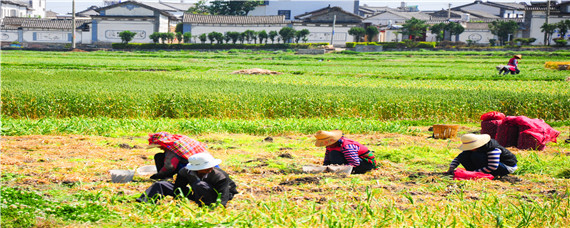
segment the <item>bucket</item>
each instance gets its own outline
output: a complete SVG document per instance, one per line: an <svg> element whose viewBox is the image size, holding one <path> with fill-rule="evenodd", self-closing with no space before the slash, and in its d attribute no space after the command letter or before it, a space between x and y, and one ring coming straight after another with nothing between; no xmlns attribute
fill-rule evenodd
<svg viewBox="0 0 570 228"><path fill-rule="evenodd" d="M158 173L157 172L156 166L152 165L146 165L148 166L143 166L138 168L137 171L136 171L138 175L142 175L142 176L146 175L150 175Z"/></svg>
<svg viewBox="0 0 570 228"><path fill-rule="evenodd" d="M437 139L444 139L456 137L459 126L460 125L441 124L439 125L433 125L433 137Z"/></svg>
<svg viewBox="0 0 570 228"><path fill-rule="evenodd" d="M133 179L135 172L130 170L110 170L111 178L112 183L127 183L131 181Z"/></svg>

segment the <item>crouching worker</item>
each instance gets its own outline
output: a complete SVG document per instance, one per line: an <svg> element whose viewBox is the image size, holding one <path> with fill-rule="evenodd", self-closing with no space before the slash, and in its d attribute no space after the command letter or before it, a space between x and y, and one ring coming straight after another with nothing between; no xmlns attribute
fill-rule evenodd
<svg viewBox="0 0 570 228"><path fill-rule="evenodd" d="M137 200L139 202L147 202L162 198L164 196L184 196L198 204L199 206L216 204L218 201L218 196L220 196L220 204L226 206L227 202L232 199L237 192L235 182L231 180L228 174L219 168L215 167L221 163L221 159L215 159L208 153L199 153L188 158L188 165L180 170L178 175L174 184L166 181L160 181L155 183L142 194Z"/></svg>
<svg viewBox="0 0 570 228"><path fill-rule="evenodd" d="M184 135L172 134L165 132L154 133L149 135L149 148L160 148L164 152L155 154L154 157L155 163L158 173L151 176L150 179L163 179L172 178L181 168L185 167L188 162L187 160L190 156L207 151L204 144L188 137Z"/></svg>
<svg viewBox="0 0 570 228"><path fill-rule="evenodd" d="M497 141L493 139L487 134L478 135L474 134L466 134L461 137L462 143L459 148L462 152L452 161L446 174L453 174L458 165L460 164L468 171L481 172L491 174L496 177L499 176L504 176L513 173L517 168L517 159L515 155L505 148L500 145Z"/></svg>
<svg viewBox="0 0 570 228"><path fill-rule="evenodd" d="M319 131L314 135L316 139L315 145L318 147L326 146L326 150L323 165L349 165L353 167L352 173L361 174L377 168L377 165L372 151L369 151L367 147L353 140L343 137L342 131L336 130L331 131Z"/></svg>

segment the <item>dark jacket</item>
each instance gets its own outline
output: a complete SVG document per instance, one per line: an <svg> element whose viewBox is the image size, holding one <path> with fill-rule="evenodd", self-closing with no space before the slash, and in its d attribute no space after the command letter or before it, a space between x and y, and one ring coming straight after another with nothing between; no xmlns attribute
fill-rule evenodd
<svg viewBox="0 0 570 228"><path fill-rule="evenodd" d="M205 176L202 180L210 185L215 189L217 193L221 193L221 204L226 206L227 202L232 199L234 195L238 193L235 182L231 180L229 176L226 172L219 168L214 167L212 171ZM175 182L175 186L183 189L187 188L187 186L200 181L195 171L189 170L185 168L180 170L177 177Z"/></svg>
<svg viewBox="0 0 570 228"><path fill-rule="evenodd" d="M501 150L500 161L502 163L508 166L509 166L513 167L517 165L517 159L515 155L507 149L500 145L495 139L491 139L488 143L478 148L477 148L476 152L487 154L487 152L492 151L496 148L500 149Z"/></svg>

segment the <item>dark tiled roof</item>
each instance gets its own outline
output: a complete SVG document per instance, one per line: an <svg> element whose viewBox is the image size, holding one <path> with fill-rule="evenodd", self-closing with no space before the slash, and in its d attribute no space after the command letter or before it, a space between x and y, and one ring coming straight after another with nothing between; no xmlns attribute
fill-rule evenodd
<svg viewBox="0 0 570 228"><path fill-rule="evenodd" d="M362 19L364 18L350 12L348 12L344 10L340 7L334 6L336 7L329 7L331 6L323 8L313 11L304 13L304 14L299 15L295 16L295 19L301 19L308 18L316 16L325 14L330 12L333 11L341 12L345 14L350 15L357 18Z"/></svg>
<svg viewBox="0 0 570 228"><path fill-rule="evenodd" d="M189 13L185 13L183 17L183 23L200 24L282 24L289 23L285 19L285 15L271 16L238 16L216 15L201 15Z"/></svg>
<svg viewBox="0 0 570 228"><path fill-rule="evenodd" d="M4 4L17 5L17 6L29 8L29 6L27 4L15 1L2 0L1 3L2 4Z"/></svg>
<svg viewBox="0 0 570 228"><path fill-rule="evenodd" d="M54 19L32 18L16 18L8 17L3 20L1 25L3 29L31 28L56 29L67 29L71 28L72 24L72 19ZM76 19L76 26L79 27L86 23L90 23L92 20L84 19Z"/></svg>

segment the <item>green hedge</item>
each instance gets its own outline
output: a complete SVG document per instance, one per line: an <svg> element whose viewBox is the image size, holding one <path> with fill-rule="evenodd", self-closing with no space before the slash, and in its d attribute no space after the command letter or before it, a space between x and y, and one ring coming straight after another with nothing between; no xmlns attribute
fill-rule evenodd
<svg viewBox="0 0 570 228"><path fill-rule="evenodd" d="M378 45L377 42L347 42L346 45L347 48L353 48L357 45Z"/></svg>
<svg viewBox="0 0 570 228"><path fill-rule="evenodd" d="M127 49L138 50L161 49L293 49L302 49L320 46L324 45L328 45L328 43L290 43L282 44L284 43L274 44L228 44L188 43L175 44L145 43L131 43L127 44L119 43L113 43L112 46L115 49Z"/></svg>
<svg viewBox="0 0 570 228"><path fill-rule="evenodd" d="M388 48L397 49L406 48L406 44L403 42L347 42L346 45L347 48L353 48L357 45L379 45L385 47L383 48ZM437 43L435 42L418 42L416 47L414 48L435 48Z"/></svg>

